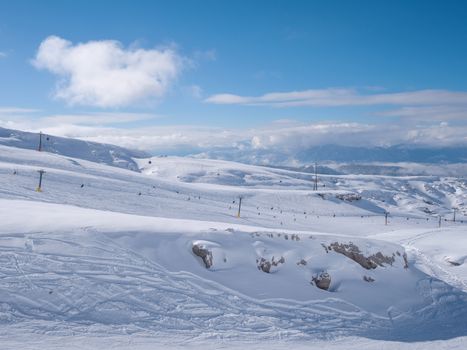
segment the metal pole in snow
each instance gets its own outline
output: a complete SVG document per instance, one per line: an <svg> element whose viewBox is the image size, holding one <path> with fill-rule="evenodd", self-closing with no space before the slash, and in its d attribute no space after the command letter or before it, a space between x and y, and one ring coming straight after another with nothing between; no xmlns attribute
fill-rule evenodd
<svg viewBox="0 0 467 350"><path fill-rule="evenodd" d="M39 141L38 150L39 152L42 151L42 132L40 132L39 135Z"/></svg>
<svg viewBox="0 0 467 350"><path fill-rule="evenodd" d="M439 216L439 221L438 224L439 222L439 227L441 227L441 216Z"/></svg>
<svg viewBox="0 0 467 350"><path fill-rule="evenodd" d="M389 224L388 223L388 214L390 213L386 212L385 213L385 225Z"/></svg>
<svg viewBox="0 0 467 350"><path fill-rule="evenodd" d="M315 161L315 165L314 168L315 172L314 185L313 190L317 190L318 188L318 184L317 169L317 164Z"/></svg>
<svg viewBox="0 0 467 350"><path fill-rule="evenodd" d="M41 188L43 175L45 172L45 171L41 169L41 170L37 171L39 172L39 183L37 188L36 189L37 192L42 192L42 189Z"/></svg>
<svg viewBox="0 0 467 350"><path fill-rule="evenodd" d="M454 208L453 211L453 222L456 222L456 214L457 208Z"/></svg>
<svg viewBox="0 0 467 350"><path fill-rule="evenodd" d="M237 217L240 218L241 210L242 197L239 197L239 205L238 210Z"/></svg>

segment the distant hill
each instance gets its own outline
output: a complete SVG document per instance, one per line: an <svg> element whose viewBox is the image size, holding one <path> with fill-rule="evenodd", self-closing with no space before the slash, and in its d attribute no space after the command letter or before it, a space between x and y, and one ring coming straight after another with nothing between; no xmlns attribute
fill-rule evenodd
<svg viewBox="0 0 467 350"><path fill-rule="evenodd" d="M196 155L196 157L228 160L252 164L292 167L296 168L310 165L316 162L322 163L333 162L354 164L375 163L408 163L439 164L450 164L467 163L467 147L443 147L439 148L431 147L423 147L416 148L404 145L391 146L386 148L382 147L359 147L335 145L329 145L317 146L297 152L292 150L272 149L255 149L246 144L242 144L242 148L215 148ZM340 172L347 172L348 169L334 169ZM321 169L326 173L330 173L330 169ZM381 169L384 173L389 169Z"/></svg>
<svg viewBox="0 0 467 350"><path fill-rule="evenodd" d="M358 147L334 145L324 145L311 148L296 155L297 160L304 162L329 160L339 162L375 162L404 162L427 163L458 163L467 162L467 147L444 147L440 148L430 147L416 148L403 145L398 145L385 148L383 147Z"/></svg>
<svg viewBox="0 0 467 350"><path fill-rule="evenodd" d="M55 136L43 134L42 139L42 150L48 152L110 165L128 169L138 171L138 167L132 158L144 158L149 156L143 152L131 150L112 145ZM9 146L27 149L37 149L39 142L39 133L26 132L15 130L0 128L0 145L4 145Z"/></svg>

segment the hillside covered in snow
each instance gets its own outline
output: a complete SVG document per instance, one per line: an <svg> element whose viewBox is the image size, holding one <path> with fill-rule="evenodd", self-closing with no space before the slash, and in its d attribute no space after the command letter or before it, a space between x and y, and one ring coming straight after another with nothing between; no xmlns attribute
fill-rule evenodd
<svg viewBox="0 0 467 350"><path fill-rule="evenodd" d="M226 161L177 157L150 157L110 146L50 137L50 146L39 153L34 145L39 135L2 130L0 152L0 336L3 348L59 348L65 340L73 348L132 348L175 347L208 348L253 346L257 348L303 347L358 348L461 348L467 336L467 178L441 175L393 176L384 175L318 174L316 191L314 173L256 166ZM39 192L39 170L45 170Z"/></svg>
<svg viewBox="0 0 467 350"><path fill-rule="evenodd" d="M133 158L146 156L144 152L130 150L117 146L55 136L45 134L41 135L34 133L16 130L0 128L0 145L15 147L33 150L38 150L40 145L41 150L66 156L88 160L94 162L125 168L137 171Z"/></svg>

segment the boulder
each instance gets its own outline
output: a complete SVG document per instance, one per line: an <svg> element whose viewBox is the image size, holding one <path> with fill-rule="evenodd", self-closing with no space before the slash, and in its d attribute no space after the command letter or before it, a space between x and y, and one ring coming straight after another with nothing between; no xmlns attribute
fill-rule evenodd
<svg viewBox="0 0 467 350"><path fill-rule="evenodd" d="M317 276L312 278L312 282L319 288L323 290L329 290L329 289L331 282L331 276L326 272L322 272Z"/></svg>
<svg viewBox="0 0 467 350"><path fill-rule="evenodd" d="M213 263L213 259L212 252L208 249L199 244L193 244L192 249L193 253L197 256L201 258L207 269L211 267Z"/></svg>

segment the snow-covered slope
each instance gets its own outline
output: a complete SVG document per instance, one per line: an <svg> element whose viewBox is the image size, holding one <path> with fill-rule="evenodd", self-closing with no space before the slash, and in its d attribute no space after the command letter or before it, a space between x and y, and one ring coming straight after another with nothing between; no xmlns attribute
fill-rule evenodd
<svg viewBox="0 0 467 350"><path fill-rule="evenodd" d="M197 183L225 185L250 189L297 190L307 191L308 197L321 198L323 201L316 205L316 212L322 215L333 215L337 212L343 213L335 203L341 198L351 199L347 194L355 194L354 199L361 198L353 201L343 201L371 212L364 214L381 215L386 211L395 215L411 217L415 215L435 220L439 214L448 219L452 219L455 209L459 218L467 214L467 177L427 176L350 175L345 174L337 175L318 174L318 191L311 192L315 175L311 173L255 166L232 162L217 160L203 160L180 157L154 157L149 159L140 159L136 161L144 174L165 178L181 183ZM310 208L307 203L304 209ZM345 207L344 212L350 210Z"/></svg>
<svg viewBox="0 0 467 350"><path fill-rule="evenodd" d="M216 339L235 340L235 344L262 344L266 347L277 339L284 339L302 346L318 340L355 336L379 340L414 341L448 339L467 335L466 253L467 241L465 218L465 180L456 178L329 175L319 177L320 190L312 191L311 174L218 161L166 157L135 160L141 173L56 154L0 145L0 317L2 342L21 339L21 334L37 334L41 342L74 336L91 338L106 335L109 343L146 338L148 349L156 339L164 344L211 346ZM443 221L439 229L436 214L448 214L454 206L459 208L456 221ZM45 170L41 192L35 192L40 169ZM346 338L364 348L361 338ZM387 210L392 213L386 226L383 213ZM458 345L454 340L433 347ZM242 200L241 213L237 218L240 196ZM419 207L430 205L431 214Z"/></svg>
<svg viewBox="0 0 467 350"><path fill-rule="evenodd" d="M125 168L132 170L138 170L132 158L145 156L144 152L130 150L117 146L61 137L49 135L42 135L41 145L41 149L45 151L71 157L79 158L99 163ZM40 139L40 135L36 133L25 132L11 129L0 128L0 145L10 146L34 150L38 150Z"/></svg>

